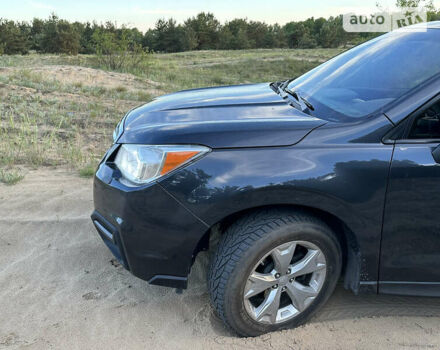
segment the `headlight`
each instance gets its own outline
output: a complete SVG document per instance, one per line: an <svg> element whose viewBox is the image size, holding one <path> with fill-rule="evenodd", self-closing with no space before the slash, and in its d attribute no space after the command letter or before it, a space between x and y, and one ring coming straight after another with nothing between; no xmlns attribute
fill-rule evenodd
<svg viewBox="0 0 440 350"><path fill-rule="evenodd" d="M180 145L172 146L157 146L143 145L125 144L120 147L116 156L115 163L125 178L134 183L139 184L144 184L152 181L200 157L211 150L203 146Z"/></svg>

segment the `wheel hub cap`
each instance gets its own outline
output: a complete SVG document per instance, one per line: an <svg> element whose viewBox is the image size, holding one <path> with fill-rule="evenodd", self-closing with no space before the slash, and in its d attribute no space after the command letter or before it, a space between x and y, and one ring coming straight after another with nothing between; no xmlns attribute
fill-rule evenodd
<svg viewBox="0 0 440 350"><path fill-rule="evenodd" d="M285 276L280 277L279 281L279 285L282 286L288 285L287 284L289 281L289 276L285 275Z"/></svg>

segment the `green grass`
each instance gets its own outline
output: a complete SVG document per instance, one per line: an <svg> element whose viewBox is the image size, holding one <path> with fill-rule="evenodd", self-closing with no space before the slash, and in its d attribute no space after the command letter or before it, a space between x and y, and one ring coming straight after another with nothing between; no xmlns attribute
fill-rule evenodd
<svg viewBox="0 0 440 350"><path fill-rule="evenodd" d="M83 177L91 177L99 160L111 143L111 134L118 121L130 109L159 95L183 89L221 85L276 81L300 75L339 53L339 49L294 50L277 49L269 50L207 51L151 55L137 67L129 66L123 67L117 72L106 72L94 56L80 55L76 56L54 55L0 56L0 169L8 169L60 165L76 170ZM15 170L2 170L0 181L12 184L22 179L22 173ZM66 65L71 73L64 73Z"/></svg>
<svg viewBox="0 0 440 350"><path fill-rule="evenodd" d="M83 167L84 168L79 169L79 174L81 177L88 178L93 177L94 174L96 170L96 165L94 164L89 164Z"/></svg>
<svg viewBox="0 0 440 350"><path fill-rule="evenodd" d="M5 184L8 185L13 185L17 183L23 179L24 175L18 170L13 169L11 170L0 170L0 182Z"/></svg>

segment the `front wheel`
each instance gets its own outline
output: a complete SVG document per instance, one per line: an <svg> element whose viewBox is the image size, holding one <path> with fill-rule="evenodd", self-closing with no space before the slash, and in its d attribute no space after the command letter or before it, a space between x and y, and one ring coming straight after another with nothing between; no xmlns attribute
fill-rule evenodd
<svg viewBox="0 0 440 350"><path fill-rule="evenodd" d="M305 213L280 210L254 212L231 225L221 239L216 253L211 261L208 279L212 305L224 322L241 336L254 336L280 329L295 327L305 322L318 308L324 304L333 291L340 274L341 266L341 247L332 230L322 221Z"/></svg>

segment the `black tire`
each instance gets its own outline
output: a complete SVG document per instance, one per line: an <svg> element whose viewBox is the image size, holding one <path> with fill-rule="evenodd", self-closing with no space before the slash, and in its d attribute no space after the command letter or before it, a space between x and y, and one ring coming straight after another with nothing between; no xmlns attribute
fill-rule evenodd
<svg viewBox="0 0 440 350"><path fill-rule="evenodd" d="M318 218L303 212L277 209L257 211L245 216L238 220L229 227L221 238L216 252L211 259L208 275L208 282L211 302L215 310L224 323L241 336L257 336L269 332L277 330L296 327L306 322L312 314L324 304L333 292L340 275L342 262L341 247L337 238L328 225ZM252 270L262 257L276 247L286 242L300 240L311 242L319 248L326 258L326 272L325 279L319 293L313 301L305 310L286 322L279 324L263 324L252 319L245 308L243 293L246 281Z"/></svg>

